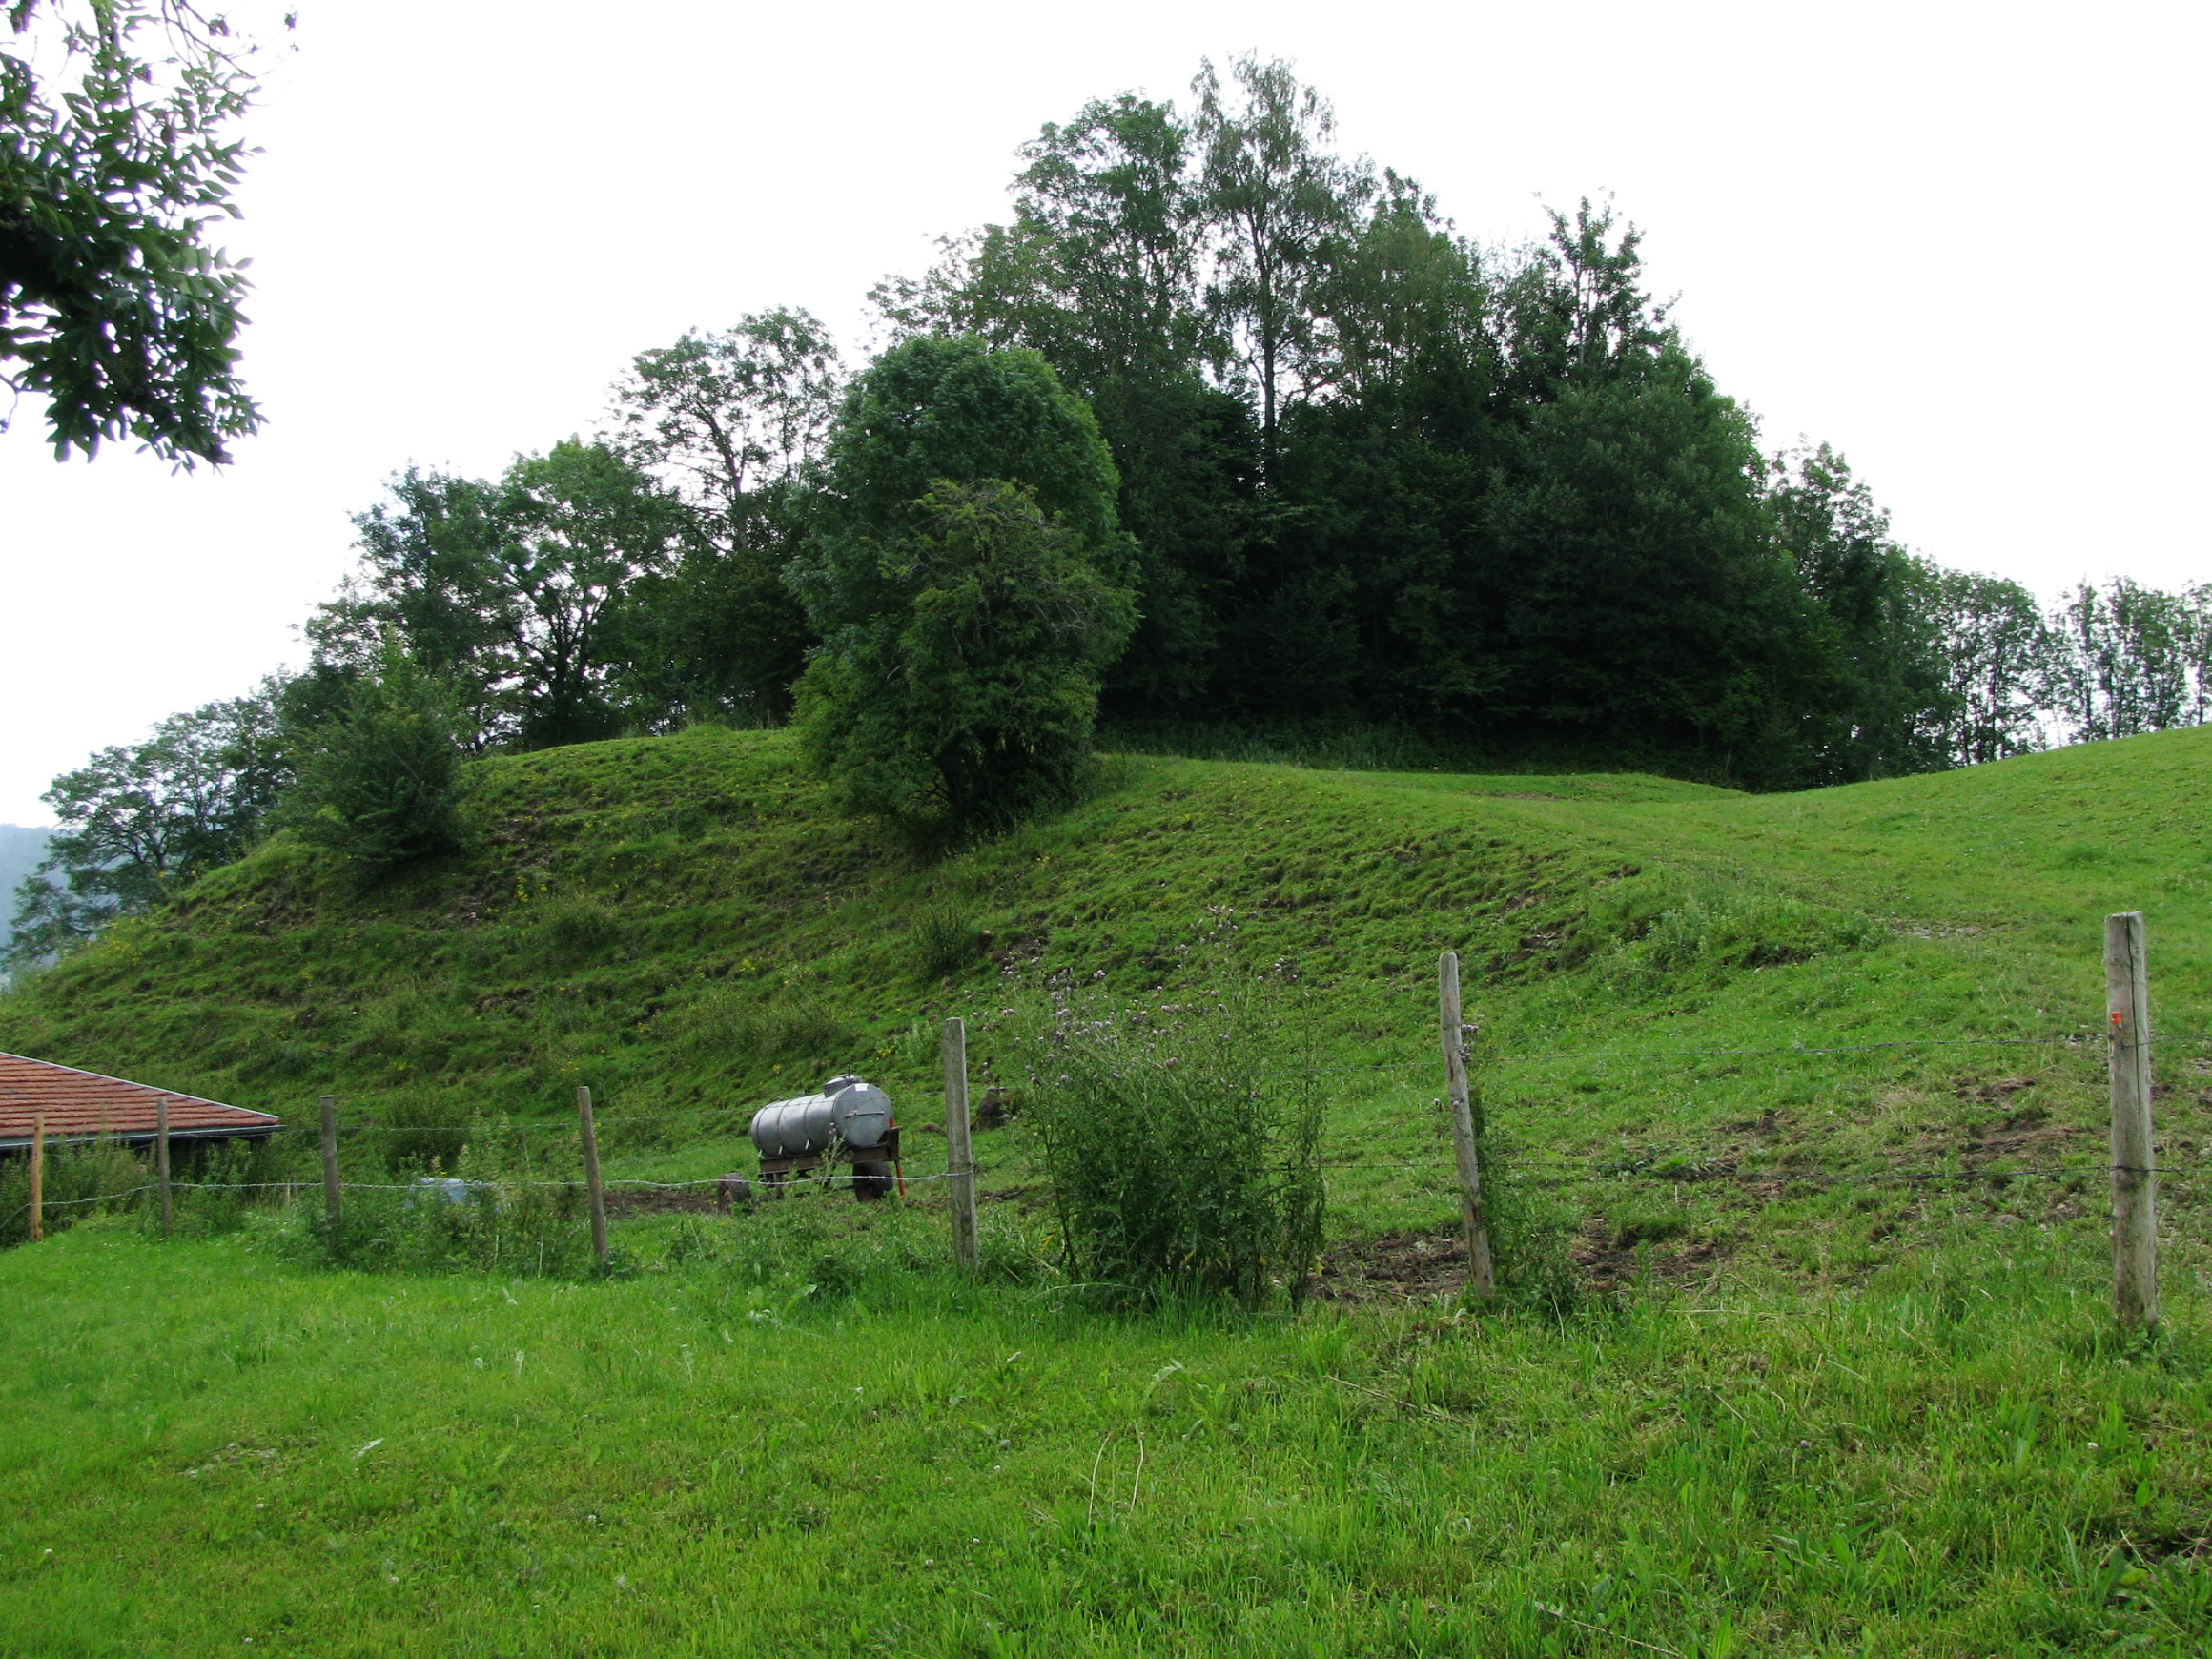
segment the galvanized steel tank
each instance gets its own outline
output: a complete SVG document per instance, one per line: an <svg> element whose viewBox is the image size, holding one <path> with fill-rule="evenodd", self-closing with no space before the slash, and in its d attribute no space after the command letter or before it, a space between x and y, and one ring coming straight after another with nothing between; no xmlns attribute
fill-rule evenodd
<svg viewBox="0 0 2212 1659"><path fill-rule="evenodd" d="M797 1157L828 1149L832 1137L841 1137L846 1146L857 1152L871 1150L884 1143L891 1122L891 1103L884 1091L853 1075L842 1075L826 1082L821 1093L770 1104L754 1113L749 1129L750 1138L762 1157Z"/></svg>

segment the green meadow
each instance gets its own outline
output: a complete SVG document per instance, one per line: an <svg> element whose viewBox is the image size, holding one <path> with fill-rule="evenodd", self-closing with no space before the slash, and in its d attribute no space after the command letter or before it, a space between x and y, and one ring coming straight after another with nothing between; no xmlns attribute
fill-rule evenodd
<svg viewBox="0 0 2212 1659"><path fill-rule="evenodd" d="M1630 774L1454 776L1110 755L1081 807L935 860L836 816L783 735L701 731L481 762L475 853L363 893L309 849L279 839L0 999L0 1047L274 1112L305 1126L321 1093L339 1098L346 1178L368 1190L501 1147L538 1179L574 1176L573 1088L593 1087L615 1180L684 1182L744 1167L750 1109L853 1067L891 1090L916 1177L943 1171L936 1027L962 1014L981 1098L986 1273L953 1275L939 1185L878 1206L816 1190L734 1216L618 1207L612 1273L325 1266L304 1199L194 1190L168 1242L129 1201L2 1255L0 1650L14 1652L1213 1654L2201 1653L2212 1637L2205 1148L2212 1114L2212 732L2202 728L1836 789L1760 796ZM1302 1305L1116 1304L1059 1272L1015 1035L1048 984L1100 1007L1166 1006L1225 977L1259 983L1326 1090L1327 1241ZM2166 1322L2155 1338L2120 1338L2107 1309L2101 917L2123 908L2147 913L2157 1048ZM1436 957L1460 952L1512 1293L1495 1309L1464 1303L1436 1031ZM256 1157L193 1169L205 1181L312 1179L310 1137L288 1135Z"/></svg>

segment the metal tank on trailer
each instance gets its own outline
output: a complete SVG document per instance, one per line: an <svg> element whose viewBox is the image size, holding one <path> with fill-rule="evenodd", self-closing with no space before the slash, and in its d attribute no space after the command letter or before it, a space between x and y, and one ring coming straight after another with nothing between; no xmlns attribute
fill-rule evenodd
<svg viewBox="0 0 2212 1659"><path fill-rule="evenodd" d="M841 1075L827 1081L818 1093L763 1106L753 1116L748 1132L760 1157L760 1174L764 1184L778 1197L789 1178L811 1173L832 1160L850 1163L856 1198L876 1199L894 1187L899 1157L899 1134L889 1096L883 1090L854 1075Z"/></svg>

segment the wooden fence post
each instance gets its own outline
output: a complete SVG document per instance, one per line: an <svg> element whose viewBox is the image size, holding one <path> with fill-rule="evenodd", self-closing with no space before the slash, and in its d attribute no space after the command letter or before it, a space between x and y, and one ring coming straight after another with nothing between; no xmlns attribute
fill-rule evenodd
<svg viewBox="0 0 2212 1659"><path fill-rule="evenodd" d="M337 1123L334 1096L324 1095L319 1099L320 1115L319 1144L324 1194L326 1225L334 1230L339 1222L341 1210L341 1190L338 1158Z"/></svg>
<svg viewBox="0 0 2212 1659"><path fill-rule="evenodd" d="M45 1143L44 1114L34 1113L29 1172L29 1241L37 1242L43 1239L43 1188Z"/></svg>
<svg viewBox="0 0 2212 1659"><path fill-rule="evenodd" d="M964 1021L959 1016L946 1019L941 1036L949 1165L948 1185L952 1207L954 1255L957 1265L964 1271L975 1272L979 1263L978 1233L973 1162L969 1109Z"/></svg>
<svg viewBox="0 0 2212 1659"><path fill-rule="evenodd" d="M604 1192L601 1176L591 1094L589 1086L578 1086L576 1096L590 1211L591 1232L595 1259L603 1264L608 1257Z"/></svg>
<svg viewBox="0 0 2212 1659"><path fill-rule="evenodd" d="M1480 1165L1466 1067L1465 1027L1463 1019L1457 953L1448 952L1441 954L1439 979L1441 1038L1444 1055L1454 1153L1462 1192L1464 1239L1469 1265L1468 1287L1479 1299L1489 1301L1495 1294L1494 1274L1482 1189Z"/></svg>
<svg viewBox="0 0 2212 1659"><path fill-rule="evenodd" d="M2109 1009L2114 1308L2118 1321L2124 1327L2147 1331L2158 1323L2156 1172L2153 1137L2151 1041L2144 926L2140 911L2107 915L2105 927L2105 962Z"/></svg>
<svg viewBox="0 0 2212 1659"><path fill-rule="evenodd" d="M173 1221L171 1171L171 1145L168 1098L160 1096L156 1101L155 1113L156 1116L154 1157L161 1235L165 1240L171 1237Z"/></svg>

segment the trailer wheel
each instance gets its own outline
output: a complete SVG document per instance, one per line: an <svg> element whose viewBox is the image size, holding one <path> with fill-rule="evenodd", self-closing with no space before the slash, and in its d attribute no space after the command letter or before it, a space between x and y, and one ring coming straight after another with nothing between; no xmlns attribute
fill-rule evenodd
<svg viewBox="0 0 2212 1659"><path fill-rule="evenodd" d="M853 1166L853 1188L856 1199L863 1201L877 1201L890 1194L896 1183L892 1165L883 1162L856 1162Z"/></svg>

